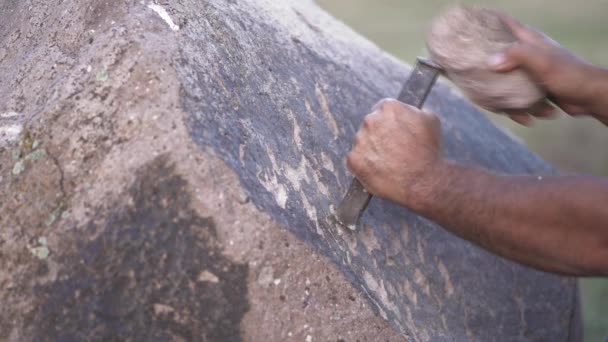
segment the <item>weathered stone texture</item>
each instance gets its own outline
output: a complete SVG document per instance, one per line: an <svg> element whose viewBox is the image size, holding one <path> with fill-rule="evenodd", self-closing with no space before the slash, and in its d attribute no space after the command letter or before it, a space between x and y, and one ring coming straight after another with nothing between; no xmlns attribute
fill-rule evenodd
<svg viewBox="0 0 608 342"><path fill-rule="evenodd" d="M327 219L351 179L342 161L364 113L380 98L396 94L409 69L322 12L311 1L201 1L181 0L155 5L137 1L48 1L29 0L0 3L0 125L13 127L0 140L0 228L0 332L10 340L93 340L312 341L576 340L579 324L576 280L541 273L494 256L454 236L412 212L380 200L373 200L357 233L348 233ZM486 120L482 114L441 83L433 92L426 107L441 114L446 156L508 173L551 173L552 169Z"/></svg>

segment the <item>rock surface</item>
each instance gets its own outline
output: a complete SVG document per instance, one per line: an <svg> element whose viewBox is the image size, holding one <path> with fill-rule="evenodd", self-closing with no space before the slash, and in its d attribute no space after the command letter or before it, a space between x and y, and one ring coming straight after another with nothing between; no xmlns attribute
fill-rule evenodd
<svg viewBox="0 0 608 342"><path fill-rule="evenodd" d="M364 228L353 234L331 224L327 217L350 181L342 160L364 113L381 97L396 95L409 69L322 12L311 1L233 0L179 0L157 4L137 1L62 1L23 0L0 3L0 145L0 332L9 341L77 340L326 341L578 340L580 329L576 280L535 271L492 255L453 236L426 219L381 200L374 200L363 218ZM553 170L498 129L444 84L436 86L426 107L441 114L446 156L503 172L546 174Z"/></svg>

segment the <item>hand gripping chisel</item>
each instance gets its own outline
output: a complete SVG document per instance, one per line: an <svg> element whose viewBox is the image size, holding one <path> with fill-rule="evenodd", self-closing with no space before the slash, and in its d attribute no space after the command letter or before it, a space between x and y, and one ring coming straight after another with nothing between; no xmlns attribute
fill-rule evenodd
<svg viewBox="0 0 608 342"><path fill-rule="evenodd" d="M421 108L437 78L443 69L428 59L419 57L416 64L397 99L402 102L416 107ZM351 230L356 230L359 219L373 196L366 191L362 184L355 178L352 182L347 192L337 210L337 220Z"/></svg>

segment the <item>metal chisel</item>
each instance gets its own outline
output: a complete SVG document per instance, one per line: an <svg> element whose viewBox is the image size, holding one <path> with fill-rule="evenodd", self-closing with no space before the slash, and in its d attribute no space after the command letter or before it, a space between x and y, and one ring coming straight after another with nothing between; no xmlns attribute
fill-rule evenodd
<svg viewBox="0 0 608 342"><path fill-rule="evenodd" d="M426 58L419 57L416 64L397 99L402 102L416 107L421 108L436 80L443 70L442 68ZM359 219L367 207L372 195L366 191L362 184L355 178L352 182L347 192L337 210L337 220L351 230L356 230Z"/></svg>

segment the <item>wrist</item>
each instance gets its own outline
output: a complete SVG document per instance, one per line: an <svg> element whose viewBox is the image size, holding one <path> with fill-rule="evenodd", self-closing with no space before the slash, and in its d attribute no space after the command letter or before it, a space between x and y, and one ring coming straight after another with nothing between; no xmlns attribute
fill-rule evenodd
<svg viewBox="0 0 608 342"><path fill-rule="evenodd" d="M588 76L587 86L589 90L585 92L587 95L585 101L589 105L587 106L592 113L597 119L604 120L608 117L608 100L607 96L608 92L608 69L593 65L589 65L587 74Z"/></svg>
<svg viewBox="0 0 608 342"><path fill-rule="evenodd" d="M452 183L457 176L458 172L458 167L454 162L440 158L435 162L429 166L424 174L419 175L417 181L413 184L411 189L406 190L407 192L405 203L403 205L421 214L432 212L434 207L439 201L441 194L445 192L446 186Z"/></svg>

